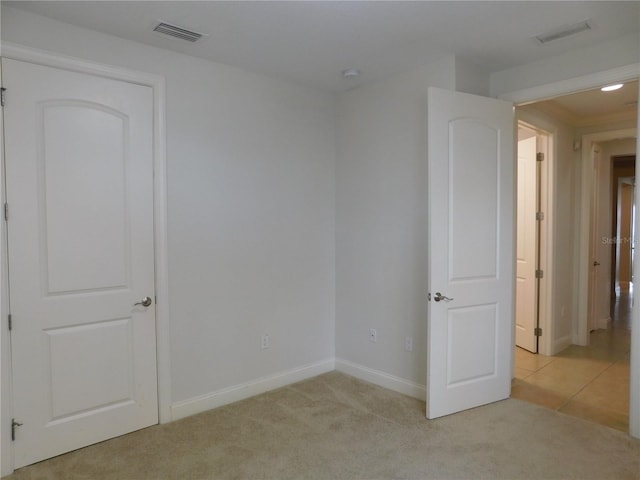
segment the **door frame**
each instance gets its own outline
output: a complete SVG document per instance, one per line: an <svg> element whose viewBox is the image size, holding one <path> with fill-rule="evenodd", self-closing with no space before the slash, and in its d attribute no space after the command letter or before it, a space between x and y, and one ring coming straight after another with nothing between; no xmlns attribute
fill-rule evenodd
<svg viewBox="0 0 640 480"><path fill-rule="evenodd" d="M619 154L617 153L611 157L612 179L611 187L617 194L612 196L611 200L612 202L612 208L611 212L612 216L611 235L612 238L619 237L618 232L620 228L620 223L618 218L619 194L620 188L618 184L620 179L624 178L616 168L617 161L625 159L630 159L631 155ZM618 272L616 266L619 262L619 252L618 252L620 244L619 243L612 248L611 257L611 262L612 268L610 280L611 290L611 294L615 293L616 281L618 278ZM635 155L633 155L634 159L633 163L634 167L634 174L635 174ZM635 175L631 177L635 179Z"/></svg>
<svg viewBox="0 0 640 480"><path fill-rule="evenodd" d="M639 79L640 75L640 62L627 65L533 87L506 93L498 97L510 101L517 105L521 105L599 87L605 84ZM631 353L630 366L630 392L629 432L632 437L640 438L640 305L635 301L632 313ZM588 213L585 219L583 208L580 217L580 231L581 239L585 222L588 226ZM581 240L579 258L584 258L584 254L588 255L588 245L584 252L585 242ZM640 189L636 189L635 204L640 206ZM582 180L581 187L584 185L584 175L585 165L582 161L581 170ZM637 150L640 150L640 138L636 137ZM639 167L640 156L636 156L636 168ZM638 275L637 271L639 262L634 267L634 276ZM637 125L640 120L640 109L638 112ZM578 295L574 303L578 302L582 298ZM584 188L581 188L581 196L585 194Z"/></svg>
<svg viewBox="0 0 640 480"><path fill-rule="evenodd" d="M573 343L580 345L589 345L589 320L588 316L590 300L589 279L590 273L592 241L594 230L597 226L591 224L591 214L592 202L593 168L591 168L592 151L594 142L605 142L619 138L636 136L638 128L628 128L594 133L582 135L581 140L582 149L581 154L581 193L580 230L579 265L578 317L577 326L574 335Z"/></svg>
<svg viewBox="0 0 640 480"><path fill-rule="evenodd" d="M165 98L165 80L163 76L140 72L124 68L106 65L3 42L1 55L5 58L147 86L153 91L153 161L154 253L156 309L156 354L158 382L158 401L159 423L168 423L171 419L170 334L168 287L167 194ZM0 263L2 286L0 293L0 317L2 326L0 330L0 419L0 441L0 476L10 474L13 470L13 449L4 432L9 432L12 416L11 365L10 336L5 322L8 312L8 274L6 222L2 221L0 227L0 244L1 248ZM0 151L0 198L6 203L4 159L4 147ZM10 103L10 91L6 100ZM0 138L5 134L0 129Z"/></svg>

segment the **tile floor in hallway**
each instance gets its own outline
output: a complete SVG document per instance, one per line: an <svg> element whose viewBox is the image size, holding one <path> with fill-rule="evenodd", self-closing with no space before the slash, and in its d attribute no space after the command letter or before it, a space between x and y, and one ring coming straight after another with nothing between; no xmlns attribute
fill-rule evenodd
<svg viewBox="0 0 640 480"><path fill-rule="evenodd" d="M516 347L515 363L516 367L515 378L512 387L512 398L517 398L557 410L566 414L583 418L623 431L628 431L629 413L629 378L631 301L629 294L624 293L619 296L612 316L613 320L610 329L593 331L590 335L590 345L586 347L573 345L554 356L537 355Z"/></svg>

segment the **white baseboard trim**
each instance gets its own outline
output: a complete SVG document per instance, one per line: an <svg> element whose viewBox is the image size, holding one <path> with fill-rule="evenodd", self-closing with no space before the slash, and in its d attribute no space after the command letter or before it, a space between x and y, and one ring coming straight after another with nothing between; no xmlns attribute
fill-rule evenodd
<svg viewBox="0 0 640 480"><path fill-rule="evenodd" d="M612 321L611 317L608 317L600 319L596 322L596 328L599 329L608 329Z"/></svg>
<svg viewBox="0 0 640 480"><path fill-rule="evenodd" d="M326 360L288 370L254 380L188 399L173 403L171 407L171 419L176 420L183 418L244 399L325 373L335 370L335 360L331 358Z"/></svg>
<svg viewBox="0 0 640 480"><path fill-rule="evenodd" d="M560 352L574 343L571 335L567 335L558 339L555 339L552 345L552 351L549 355L555 355Z"/></svg>
<svg viewBox="0 0 640 480"><path fill-rule="evenodd" d="M377 370L373 369L341 359L335 358L335 369L341 372L371 383L424 401L426 397L426 386Z"/></svg>

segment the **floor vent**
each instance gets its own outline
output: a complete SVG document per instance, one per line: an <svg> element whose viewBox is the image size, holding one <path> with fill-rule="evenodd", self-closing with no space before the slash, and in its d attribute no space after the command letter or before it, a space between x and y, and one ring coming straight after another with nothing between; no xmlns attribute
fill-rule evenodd
<svg viewBox="0 0 640 480"><path fill-rule="evenodd" d="M201 39L206 34L199 33L180 27L163 22L159 22L152 30L166 35L167 35L182 39L193 43Z"/></svg>

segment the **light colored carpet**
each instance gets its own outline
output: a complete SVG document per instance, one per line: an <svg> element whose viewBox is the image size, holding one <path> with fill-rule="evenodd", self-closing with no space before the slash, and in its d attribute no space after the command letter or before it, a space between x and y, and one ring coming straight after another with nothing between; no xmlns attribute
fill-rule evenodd
<svg viewBox="0 0 640 480"><path fill-rule="evenodd" d="M425 420L425 403L336 372L321 376L170 424L152 427L21 469L6 479L12 480L41 479L89 480L236 479L488 479L640 479L640 442L621 432L517 400L508 400L432 421Z"/></svg>

